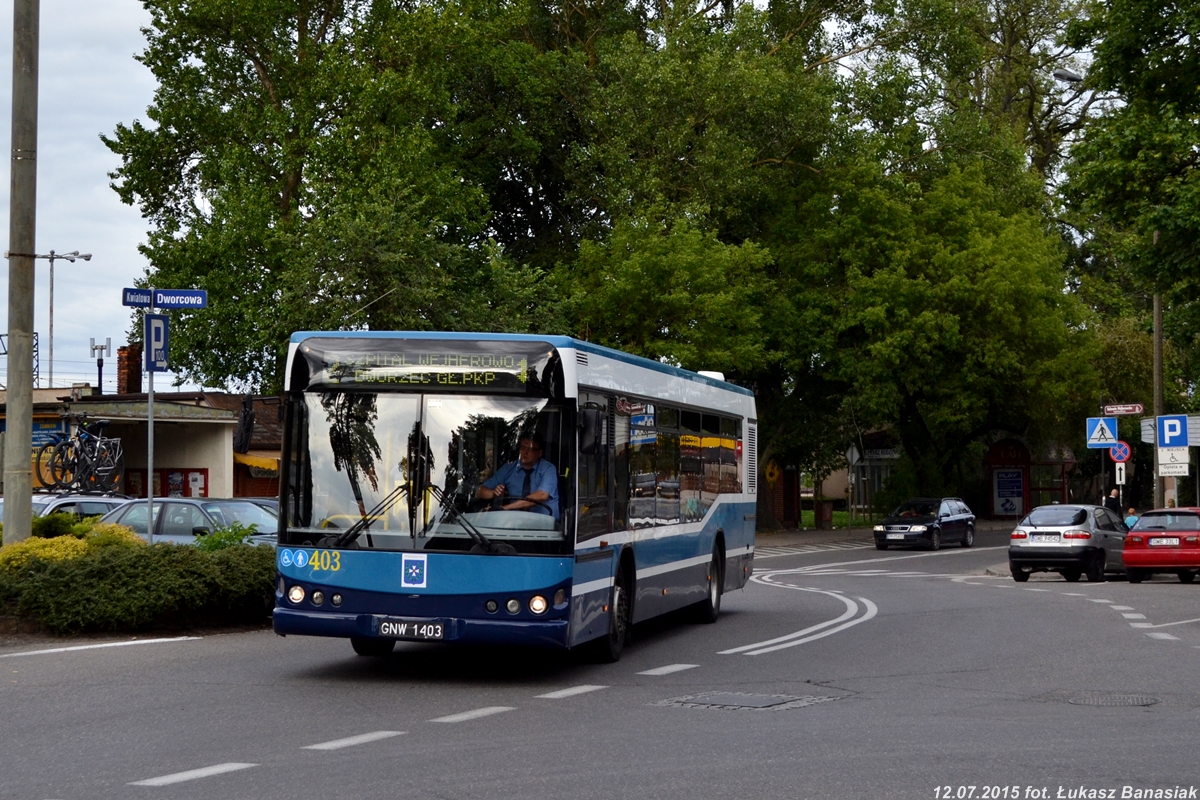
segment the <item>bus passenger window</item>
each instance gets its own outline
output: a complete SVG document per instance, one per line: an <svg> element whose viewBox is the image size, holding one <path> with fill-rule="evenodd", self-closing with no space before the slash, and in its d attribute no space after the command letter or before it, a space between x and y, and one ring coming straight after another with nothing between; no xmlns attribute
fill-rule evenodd
<svg viewBox="0 0 1200 800"><path fill-rule="evenodd" d="M701 415L697 412L683 411L680 415L680 441L679 445L680 479L680 494L681 516L684 521L696 521L702 518L707 507L702 505L702 478L703 474L701 452Z"/></svg>
<svg viewBox="0 0 1200 800"><path fill-rule="evenodd" d="M655 428L655 411L653 405L638 403L633 410L638 413L631 414L630 463L632 495L629 504L629 525L634 528L652 526L656 518L657 466L657 434Z"/></svg>
<svg viewBox="0 0 1200 800"><path fill-rule="evenodd" d="M740 480L740 460L738 456L738 443L740 439L740 420L729 418L722 418L721 422L720 477L720 492L725 493L740 493L741 489Z"/></svg>
<svg viewBox="0 0 1200 800"><path fill-rule="evenodd" d="M613 418L614 480L613 522L612 526L614 531L624 530L629 527L628 516L631 492L630 477L630 440L631 432L630 404L623 398L613 398L614 412Z"/></svg>
<svg viewBox="0 0 1200 800"><path fill-rule="evenodd" d="M721 490L721 455L720 418L716 415L703 414L702 418L701 453L703 472L701 494L701 507L705 513L716 500L717 495Z"/></svg>

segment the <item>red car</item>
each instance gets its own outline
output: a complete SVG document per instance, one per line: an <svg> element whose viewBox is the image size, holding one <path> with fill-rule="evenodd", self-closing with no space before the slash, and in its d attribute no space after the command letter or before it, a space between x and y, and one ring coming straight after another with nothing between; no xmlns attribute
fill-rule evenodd
<svg viewBox="0 0 1200 800"><path fill-rule="evenodd" d="M1177 574L1182 582L1191 584L1200 568L1200 508L1172 508L1155 510L1144 513L1125 537L1124 557L1129 583L1138 583L1156 573L1170 572Z"/></svg>

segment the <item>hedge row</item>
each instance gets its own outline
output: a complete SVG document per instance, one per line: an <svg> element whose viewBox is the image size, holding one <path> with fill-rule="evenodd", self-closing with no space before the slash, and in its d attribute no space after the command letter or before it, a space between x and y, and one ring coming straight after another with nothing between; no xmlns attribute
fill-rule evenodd
<svg viewBox="0 0 1200 800"><path fill-rule="evenodd" d="M166 628L213 627L263 623L273 603L275 549L238 544L211 551L174 544L148 545L125 527L106 525L90 527L81 537L76 534L47 539L35 538L0 548L0 609L35 622L43 630L61 634L87 632L126 632Z"/></svg>

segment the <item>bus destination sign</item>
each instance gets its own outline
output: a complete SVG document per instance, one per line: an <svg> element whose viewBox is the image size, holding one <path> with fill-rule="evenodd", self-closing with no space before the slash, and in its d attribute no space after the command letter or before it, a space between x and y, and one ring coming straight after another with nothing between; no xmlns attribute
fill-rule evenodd
<svg viewBox="0 0 1200 800"><path fill-rule="evenodd" d="M344 340L335 344L330 340L310 341L300 347L310 365L310 384L369 387L385 389L423 391L528 393L531 383L540 382L553 352L549 345L491 341L462 343L456 342L399 341L402 347L392 348L393 340L372 340L369 347ZM346 349L357 344L356 350Z"/></svg>

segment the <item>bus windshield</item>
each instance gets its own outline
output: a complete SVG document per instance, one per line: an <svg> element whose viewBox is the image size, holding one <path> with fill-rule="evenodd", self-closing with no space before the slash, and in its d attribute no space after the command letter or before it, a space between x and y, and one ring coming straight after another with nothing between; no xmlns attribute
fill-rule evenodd
<svg viewBox="0 0 1200 800"><path fill-rule="evenodd" d="M367 549L481 552L481 544L503 543L503 552L560 554L567 551L558 476L566 473L571 456L560 408L547 399L507 396L321 391L304 393L293 408L293 434L286 503L289 541L332 544L331 538L348 532L341 545ZM524 508L505 508L526 493L546 499L518 504ZM528 451L535 440L542 458L533 460ZM493 488L502 482L508 491L493 499Z"/></svg>

